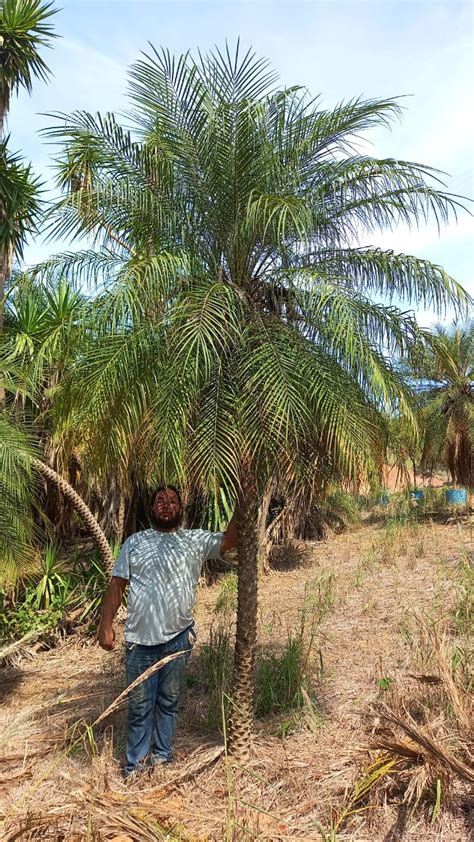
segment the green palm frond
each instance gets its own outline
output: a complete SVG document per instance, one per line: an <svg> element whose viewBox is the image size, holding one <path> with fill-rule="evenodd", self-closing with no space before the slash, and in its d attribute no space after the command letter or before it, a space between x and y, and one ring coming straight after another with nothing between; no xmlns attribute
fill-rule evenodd
<svg viewBox="0 0 474 842"><path fill-rule="evenodd" d="M31 440L25 431L14 424L5 414L0 414L0 421L0 581L4 582L15 579L19 570L28 568L31 564L34 556L33 541L35 531L31 511L31 505L34 498L35 484L32 468L32 459L35 453Z"/></svg>
<svg viewBox="0 0 474 842"><path fill-rule="evenodd" d="M417 301L427 308L432 308L438 312L444 312L447 302L459 312L465 311L472 303L470 296L444 269L426 260L410 255L396 254L392 251L365 249L343 249L326 253L319 253L316 257L315 265L323 274L342 277L356 291L372 292L392 299L394 295L399 299L407 301Z"/></svg>
<svg viewBox="0 0 474 842"><path fill-rule="evenodd" d="M219 501L222 489L228 490L237 488L239 484L240 455L243 449L242 432L239 422L240 406L240 397L238 392L235 367L231 359L225 362L219 363L209 378L208 384L203 391L196 416L192 422L186 460L189 472L188 481L191 485L211 494L212 499Z"/></svg>
<svg viewBox="0 0 474 842"><path fill-rule="evenodd" d="M27 235L35 230L39 219L41 207L41 182L32 176L31 166L25 164L20 156L7 150L6 142L0 142L0 249L5 251L10 250L20 259L23 254L23 249Z"/></svg>
<svg viewBox="0 0 474 842"><path fill-rule="evenodd" d="M427 338L425 353L418 358L407 375L413 379L418 392L420 422L424 431L422 459L422 464L431 469L443 466L448 469L454 481L472 488L474 484L474 395L473 388L474 366L474 321L466 324L455 324L449 329L439 325Z"/></svg>

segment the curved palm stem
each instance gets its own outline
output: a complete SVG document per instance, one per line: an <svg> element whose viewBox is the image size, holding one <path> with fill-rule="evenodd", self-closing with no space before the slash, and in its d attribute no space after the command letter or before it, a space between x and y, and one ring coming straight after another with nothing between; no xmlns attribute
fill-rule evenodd
<svg viewBox="0 0 474 842"><path fill-rule="evenodd" d="M38 472L49 482L53 483L61 492L71 504L84 523L97 545L103 561L105 569L111 572L114 562L114 558L106 537L87 505L67 481L49 466L37 458L33 458L32 463Z"/></svg>

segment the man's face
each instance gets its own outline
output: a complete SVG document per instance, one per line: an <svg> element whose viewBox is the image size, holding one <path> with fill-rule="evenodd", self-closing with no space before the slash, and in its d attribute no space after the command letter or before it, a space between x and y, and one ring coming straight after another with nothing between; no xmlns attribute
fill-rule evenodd
<svg viewBox="0 0 474 842"><path fill-rule="evenodd" d="M155 528L162 531L170 531L176 529L180 522L181 516L181 508L178 496L172 489L158 491L153 505L152 516L152 523Z"/></svg>

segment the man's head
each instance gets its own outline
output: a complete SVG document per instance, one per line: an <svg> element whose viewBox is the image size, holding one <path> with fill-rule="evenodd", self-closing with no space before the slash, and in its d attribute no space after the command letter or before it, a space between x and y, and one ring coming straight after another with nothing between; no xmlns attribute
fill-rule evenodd
<svg viewBox="0 0 474 842"><path fill-rule="evenodd" d="M180 524L182 519L183 511L181 496L179 491L174 485L164 485L157 488L153 496L150 513L150 520L153 527L159 531L174 531Z"/></svg>

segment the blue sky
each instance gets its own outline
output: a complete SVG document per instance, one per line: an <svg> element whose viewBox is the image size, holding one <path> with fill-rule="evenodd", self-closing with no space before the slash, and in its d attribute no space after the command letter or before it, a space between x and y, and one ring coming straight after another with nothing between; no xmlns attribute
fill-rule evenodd
<svg viewBox="0 0 474 842"><path fill-rule="evenodd" d="M306 85L313 95L320 94L325 108L354 96L379 97L404 95L404 120L390 131L377 130L368 137L370 154L406 158L434 166L448 173L446 180L449 191L474 198L474 96L473 5L470 1L437 3L426 0L319 2L252 0L245 2L162 2L158 0L63 0L62 9L56 18L56 29L60 37L46 57L55 76L48 86L37 82L31 99L24 94L12 102L9 124L12 148L22 150L40 176L48 178L52 150L38 137L37 130L51 122L40 112L81 110L124 111L127 68L151 42L175 52L199 48L203 51L240 37L243 47L253 46L258 53L270 59L285 85ZM427 258L440 264L474 295L474 217L462 212L457 222L443 228L439 236L435 222L419 231L398 230L371 237L372 243ZM29 246L26 259L32 262L59 248L38 242ZM422 322L432 321L432 314L419 313Z"/></svg>

